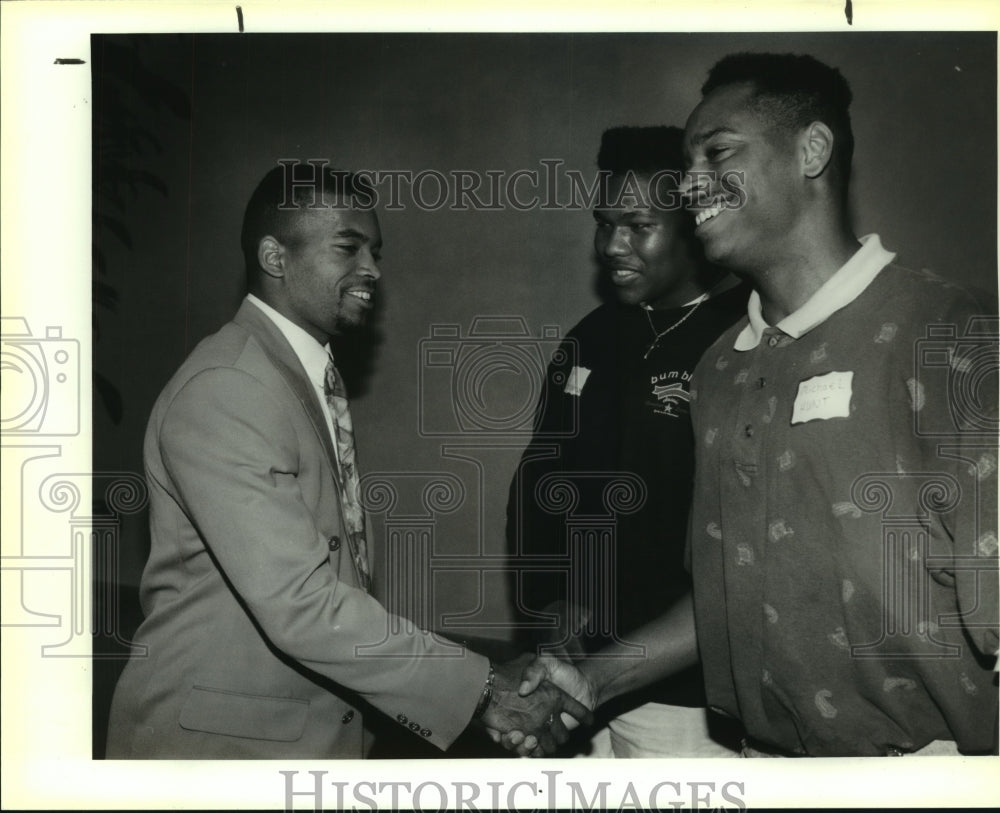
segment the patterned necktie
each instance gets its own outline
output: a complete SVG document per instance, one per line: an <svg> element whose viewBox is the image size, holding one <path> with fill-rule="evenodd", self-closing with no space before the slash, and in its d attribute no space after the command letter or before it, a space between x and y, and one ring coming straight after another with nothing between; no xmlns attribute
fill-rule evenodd
<svg viewBox="0 0 1000 813"><path fill-rule="evenodd" d="M365 515L359 499L359 482L353 428L344 386L331 357L325 370L324 383L324 392L327 404L332 414L342 481L340 485L345 524L351 543L350 548L365 591L370 590L370 577L365 530Z"/></svg>

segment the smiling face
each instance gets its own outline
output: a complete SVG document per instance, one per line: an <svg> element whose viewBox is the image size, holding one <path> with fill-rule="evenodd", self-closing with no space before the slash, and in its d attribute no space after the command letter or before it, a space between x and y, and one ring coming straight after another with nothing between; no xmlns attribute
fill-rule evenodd
<svg viewBox="0 0 1000 813"><path fill-rule="evenodd" d="M628 181L628 176L615 174L609 180L607 200L613 205L594 209L596 225L594 244L597 260L613 285L620 302L631 305L646 304L654 308L680 306L699 293L694 288L698 265L692 255L689 216L683 209L666 210L650 204L649 178L639 175ZM670 197L657 190L656 198Z"/></svg>
<svg viewBox="0 0 1000 813"><path fill-rule="evenodd" d="M685 133L685 151L688 167L685 188L696 224L695 234L702 241L707 259L738 271L766 271L788 250L789 237L805 208L803 177L798 167L795 133L769 122L751 106L755 88L749 82L720 86L708 94L689 117Z"/></svg>
<svg viewBox="0 0 1000 813"><path fill-rule="evenodd" d="M344 206L329 205L320 209L303 209L296 216L292 232L279 247L283 274L283 314L324 344L328 337L365 324L374 306L377 282L381 275L378 266L382 241L378 220L373 212Z"/></svg>

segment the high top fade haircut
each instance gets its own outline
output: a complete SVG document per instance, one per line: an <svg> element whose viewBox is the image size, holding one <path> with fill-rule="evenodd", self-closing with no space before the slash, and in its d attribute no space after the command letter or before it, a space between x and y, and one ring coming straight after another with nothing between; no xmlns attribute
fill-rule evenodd
<svg viewBox="0 0 1000 813"><path fill-rule="evenodd" d="M598 168L604 177L598 202L599 207L620 205L622 197L631 198L624 190L637 190L636 185L649 184L648 192L655 207L670 210L683 208L679 196L674 200L674 194L679 185L684 172L683 129L671 126L621 126L607 130L603 133L597 159ZM611 176L620 176L628 179L617 201L611 201L607 182Z"/></svg>
<svg viewBox="0 0 1000 813"><path fill-rule="evenodd" d="M606 130L603 134L597 160L599 170L615 174L627 174L630 170L633 174L650 176L662 171L683 172L683 130L677 127L661 126L623 126Z"/></svg>
<svg viewBox="0 0 1000 813"><path fill-rule="evenodd" d="M829 127L835 136L831 166L836 174L837 184L842 195L846 195L854 147L854 141L848 109L852 100L852 93L848 83L838 69L829 66L808 55L757 53L743 53L726 56L712 68L701 90L703 97L722 86L746 82L752 83L755 89L750 108L760 117L792 132L800 129L815 121L821 121Z"/></svg>
<svg viewBox="0 0 1000 813"><path fill-rule="evenodd" d="M241 234L241 245L244 256L248 284L252 285L261 271L257 256L260 240L269 234L284 245L294 246L298 238L296 226L297 218L301 213L320 209L329 205L370 209L374 203L374 190L352 173L331 167L325 160L282 161L265 175L252 194L245 210Z"/></svg>

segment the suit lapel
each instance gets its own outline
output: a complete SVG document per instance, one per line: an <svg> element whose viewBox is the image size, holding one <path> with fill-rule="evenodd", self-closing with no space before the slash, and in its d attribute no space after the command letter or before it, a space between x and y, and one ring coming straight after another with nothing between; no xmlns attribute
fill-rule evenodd
<svg viewBox="0 0 1000 813"><path fill-rule="evenodd" d="M312 383L294 351L277 326L258 308L248 302L244 302L233 321L250 332L257 340L268 357L282 376L289 388L298 399L310 420L335 475L335 479L338 484L342 482L338 459L333 446L326 419Z"/></svg>

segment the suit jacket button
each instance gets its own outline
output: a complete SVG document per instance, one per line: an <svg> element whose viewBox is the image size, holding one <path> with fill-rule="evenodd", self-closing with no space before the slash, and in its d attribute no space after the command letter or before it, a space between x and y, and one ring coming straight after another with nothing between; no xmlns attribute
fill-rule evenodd
<svg viewBox="0 0 1000 813"><path fill-rule="evenodd" d="M408 718L403 714L399 714L397 717L397 721L404 725L408 724Z"/></svg>
<svg viewBox="0 0 1000 813"><path fill-rule="evenodd" d="M335 535L329 538L328 542L328 546L330 551L337 551L340 547L340 538Z"/></svg>
<svg viewBox="0 0 1000 813"><path fill-rule="evenodd" d="M418 731L420 728L419 724L415 722L411 722L408 724L408 728L412 731Z"/></svg>
<svg viewBox="0 0 1000 813"><path fill-rule="evenodd" d="M430 729L425 728L420 731L420 735L426 738L429 737L432 733Z"/></svg>
<svg viewBox="0 0 1000 813"><path fill-rule="evenodd" d="M342 724L348 724L353 720L354 716L354 710L348 710L342 717Z"/></svg>

